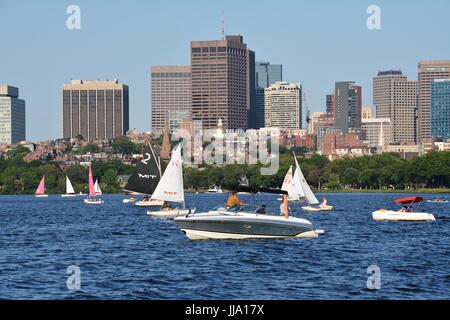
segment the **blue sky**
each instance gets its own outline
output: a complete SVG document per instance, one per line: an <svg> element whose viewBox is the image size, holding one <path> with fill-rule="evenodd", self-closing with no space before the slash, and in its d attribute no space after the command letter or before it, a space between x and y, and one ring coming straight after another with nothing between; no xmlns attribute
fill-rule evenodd
<svg viewBox="0 0 450 320"><path fill-rule="evenodd" d="M284 80L301 83L308 97L309 108L313 111L323 111L325 107L325 95L333 90L335 81L352 80L362 85L364 104L372 104L372 78L379 70L400 69L411 79L417 79L417 64L419 60L434 59L450 59L450 0L422 1L391 0L387 1L375 0L306 1L294 0L275 1L261 0L193 0L145 1L141 0L113 1L99 0L44 1L0 0L0 83L7 83L19 87L21 97L26 100L27 114L27 140L55 139L61 136L61 85L73 79L117 79L130 86L130 128L150 130L150 65L190 64L189 47L191 40L207 40L219 38L221 8L225 13L225 29L227 34L242 34L246 43L255 51L257 60L283 64ZM70 31L66 27L66 9L71 3L81 7L81 30ZM381 7L381 30L371 31L366 28L367 8L371 3Z"/></svg>

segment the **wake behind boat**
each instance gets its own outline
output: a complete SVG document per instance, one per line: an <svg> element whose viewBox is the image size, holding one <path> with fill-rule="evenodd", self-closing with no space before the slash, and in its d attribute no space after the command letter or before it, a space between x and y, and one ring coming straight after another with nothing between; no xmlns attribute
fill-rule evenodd
<svg viewBox="0 0 450 320"><path fill-rule="evenodd" d="M435 221L435 218L433 214L422 212L415 212L412 210L412 206L423 201L423 197L410 197L396 200L394 202L402 205L401 209L397 211L385 209L381 209L376 211L372 213L373 220L377 220L400 221Z"/></svg>
<svg viewBox="0 0 450 320"><path fill-rule="evenodd" d="M287 192L282 190L254 189L251 193L264 192L280 194L285 195L284 200L285 211L285 216L266 214L264 206L249 205L235 206L230 207L220 206L208 212L195 214L190 214L183 217L178 217L174 220L183 233L191 240L222 239L255 239L296 237L303 238L315 238L324 233L322 230L316 230L313 224L309 221L305 219L294 217L288 215L288 207ZM244 191L250 191L249 187L248 189Z"/></svg>

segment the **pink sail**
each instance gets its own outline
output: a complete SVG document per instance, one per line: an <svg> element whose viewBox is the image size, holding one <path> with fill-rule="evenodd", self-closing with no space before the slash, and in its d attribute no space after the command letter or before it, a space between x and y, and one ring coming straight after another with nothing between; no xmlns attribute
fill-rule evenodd
<svg viewBox="0 0 450 320"><path fill-rule="evenodd" d="M96 195L93 179L92 170L90 165L89 168L89 196L95 197Z"/></svg>
<svg viewBox="0 0 450 320"><path fill-rule="evenodd" d="M41 180L35 193L37 195L44 195L45 191L45 176L43 176Z"/></svg>

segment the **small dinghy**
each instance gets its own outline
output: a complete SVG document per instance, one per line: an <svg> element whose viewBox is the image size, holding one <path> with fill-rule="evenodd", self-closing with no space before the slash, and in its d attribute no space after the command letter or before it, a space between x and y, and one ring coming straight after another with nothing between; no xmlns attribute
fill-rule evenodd
<svg viewBox="0 0 450 320"><path fill-rule="evenodd" d="M43 176L36 190L35 195L36 198L45 198L49 196L46 194L45 193L45 176Z"/></svg>
<svg viewBox="0 0 450 320"><path fill-rule="evenodd" d="M85 204L90 205L100 205L104 203L104 201L99 198L95 197L97 196L93 180L92 169L90 164L89 169L89 176L88 180L89 188L89 196L88 198L83 200Z"/></svg>
<svg viewBox="0 0 450 320"><path fill-rule="evenodd" d="M423 197L411 197L395 200L394 202L402 205L401 209L397 211L385 209L381 209L376 211L372 213L373 220L382 221L380 220L397 221L435 221L435 218L433 214L422 212L416 212L412 210L412 206L423 201Z"/></svg>

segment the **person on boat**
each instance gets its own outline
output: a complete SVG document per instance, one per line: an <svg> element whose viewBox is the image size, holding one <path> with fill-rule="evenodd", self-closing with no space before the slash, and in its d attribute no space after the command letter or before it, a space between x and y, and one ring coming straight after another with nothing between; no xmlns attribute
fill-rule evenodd
<svg viewBox="0 0 450 320"><path fill-rule="evenodd" d="M241 207L244 203L240 200L235 191L233 191L227 201L226 206L229 208L237 207Z"/></svg>
<svg viewBox="0 0 450 320"><path fill-rule="evenodd" d="M143 201L145 202L150 201L149 196L146 195L146 197L145 195Z"/></svg>
<svg viewBox="0 0 450 320"><path fill-rule="evenodd" d="M266 214L266 205L261 205L255 212L255 213L260 214Z"/></svg>
<svg viewBox="0 0 450 320"><path fill-rule="evenodd" d="M407 206L403 206L399 211L400 212L412 212L412 209L411 208Z"/></svg>
<svg viewBox="0 0 450 320"><path fill-rule="evenodd" d="M172 209L168 202L166 201L164 201L162 207L163 211L168 211L172 210Z"/></svg>
<svg viewBox="0 0 450 320"><path fill-rule="evenodd" d="M327 197L323 197L322 202L320 205L320 207L326 207L328 202L326 198Z"/></svg>
<svg viewBox="0 0 450 320"><path fill-rule="evenodd" d="M286 214L285 209L285 205L283 200L281 200L280 207L280 215L284 216ZM290 210L290 208L288 204L288 213Z"/></svg>

